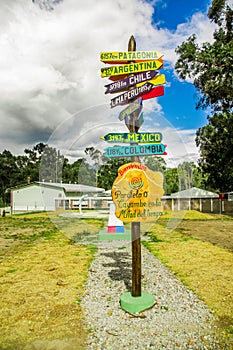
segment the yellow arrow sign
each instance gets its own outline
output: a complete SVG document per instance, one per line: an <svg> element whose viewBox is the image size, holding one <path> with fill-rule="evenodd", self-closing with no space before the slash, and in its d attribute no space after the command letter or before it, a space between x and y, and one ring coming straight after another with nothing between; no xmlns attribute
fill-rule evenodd
<svg viewBox="0 0 233 350"><path fill-rule="evenodd" d="M154 60L152 61L148 61L135 63L109 67L101 69L101 76L102 78L106 77L113 76L128 74L146 71L149 70L156 70L160 68L163 64L163 60Z"/></svg>
<svg viewBox="0 0 233 350"><path fill-rule="evenodd" d="M153 79L146 81L149 83L153 84L154 86L161 85L166 83L165 75L163 74L155 76ZM142 82L136 85L138 87L142 86L145 82Z"/></svg>
<svg viewBox="0 0 233 350"><path fill-rule="evenodd" d="M156 60L162 57L164 55L163 54L157 51L133 51L129 52L101 52L100 55L100 60L103 62L110 63L108 64L115 63L133 61L139 61Z"/></svg>

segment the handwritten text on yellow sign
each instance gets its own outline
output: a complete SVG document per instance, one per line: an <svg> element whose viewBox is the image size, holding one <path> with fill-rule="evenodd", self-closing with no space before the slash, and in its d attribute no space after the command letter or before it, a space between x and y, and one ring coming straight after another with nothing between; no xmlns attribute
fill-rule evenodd
<svg viewBox="0 0 233 350"><path fill-rule="evenodd" d="M112 190L112 197L116 207L116 216L121 220L126 222L139 221L155 221L161 214L163 210L161 200L162 195L164 194L163 185L163 177L162 173L152 171L142 164L134 162L125 164L118 169L118 176L113 185Z"/></svg>

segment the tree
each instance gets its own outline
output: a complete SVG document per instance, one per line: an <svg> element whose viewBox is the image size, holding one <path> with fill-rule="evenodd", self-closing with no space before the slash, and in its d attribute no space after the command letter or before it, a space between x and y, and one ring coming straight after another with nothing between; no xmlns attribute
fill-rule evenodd
<svg viewBox="0 0 233 350"><path fill-rule="evenodd" d="M157 157L146 157L145 161L145 165L151 170L155 171L159 171L163 173L165 172L166 168L166 163L164 159L164 158L155 156Z"/></svg>
<svg viewBox="0 0 233 350"><path fill-rule="evenodd" d="M95 187L100 187L99 180L99 170L101 166L105 163L106 158L99 150L94 148L95 147L88 147L85 149L85 153L89 158L89 160L91 164L89 166L90 171L95 177L95 181L93 185L97 186Z"/></svg>
<svg viewBox="0 0 233 350"><path fill-rule="evenodd" d="M179 163L177 170L178 170L179 182L179 186L180 190L183 190L188 189L194 187L198 187L198 188L202 187L202 175L200 169L192 162L184 162L180 164Z"/></svg>
<svg viewBox="0 0 233 350"><path fill-rule="evenodd" d="M111 189L114 182L118 175L118 171L119 167L129 162L130 162L130 160L126 158L108 158L105 164L102 164L99 169L98 176L97 175L98 186L107 190Z"/></svg>
<svg viewBox="0 0 233 350"><path fill-rule="evenodd" d="M16 162L19 169L19 175L18 184L25 183L29 177L31 182L40 180L39 179L40 164L43 153L47 146L46 144L40 143L36 145L31 149L25 149L24 152L26 154L17 157Z"/></svg>
<svg viewBox="0 0 233 350"><path fill-rule="evenodd" d="M172 193L179 191L179 179L178 172L177 168L169 168L171 169L167 169L165 173L165 180L164 187L165 193L166 195L170 195Z"/></svg>
<svg viewBox="0 0 233 350"><path fill-rule="evenodd" d="M213 0L212 5L209 10L208 15L211 21L215 22L217 28L214 33L214 39L213 43L206 42L201 45L196 44L196 35L190 36L187 41L182 43L176 50L179 56L175 66L176 71L181 79L189 78L194 79L194 85L201 94L201 96L196 108L205 108L209 106L216 112L228 112L232 110L232 86L233 72L232 68L233 62L233 10L227 4L228 0Z"/></svg>
<svg viewBox="0 0 233 350"><path fill-rule="evenodd" d="M215 114L211 117L210 124L197 130L196 142L200 149L201 156L199 163L204 176L204 181L208 188L214 190L221 192L233 191L233 159L232 155L233 143L233 113L229 114L223 113L220 120L219 115Z"/></svg>
<svg viewBox="0 0 233 350"><path fill-rule="evenodd" d="M4 150L0 156L0 177L1 181L0 192L0 198L1 196L4 203L9 202L9 199L6 193L6 190L10 187L11 187L15 186L17 182L17 178L18 170L16 163L16 158L10 151L6 150Z"/></svg>
<svg viewBox="0 0 233 350"><path fill-rule="evenodd" d="M61 182L62 180L62 174L63 166L65 158L63 155L61 155L60 151L55 148L45 145L43 152L40 157L39 160L39 180L41 181L50 182L48 181L55 182Z"/></svg>
<svg viewBox="0 0 233 350"><path fill-rule="evenodd" d="M190 37L175 50L179 56L175 66L176 71L181 79L192 78L195 86L200 93L200 98L197 104L197 108L203 108L210 107L212 115L208 116L208 124L197 131L196 143L200 150L200 157L199 164L204 176L206 186L215 190L224 191L228 191L232 190L233 183L232 178L232 157L229 153L229 149L233 149L232 110L233 106L232 102L233 60L233 11L228 4L228 0L213 0L212 4L209 10L208 15L209 19L216 24L213 43L204 43L201 45L197 45L195 34Z"/></svg>

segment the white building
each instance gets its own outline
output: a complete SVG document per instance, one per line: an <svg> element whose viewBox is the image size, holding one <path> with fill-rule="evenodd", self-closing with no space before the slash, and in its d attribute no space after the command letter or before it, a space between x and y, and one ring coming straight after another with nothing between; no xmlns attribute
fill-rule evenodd
<svg viewBox="0 0 233 350"><path fill-rule="evenodd" d="M219 197L219 195L215 193L198 188L194 187L191 188L171 194L172 204L172 210L175 210L175 201L177 206L177 210L179 210L183 209L188 210L195 209L201 211L203 210L203 204L209 203L210 207L210 211L213 212L213 209L214 199L218 201Z"/></svg>
<svg viewBox="0 0 233 350"><path fill-rule="evenodd" d="M20 212L25 211L42 211L40 210L53 211L59 209L71 209L79 207L80 199L84 201L81 203L87 207L93 207L93 202L101 197L97 196L105 192L104 188L100 188L79 184L52 183L40 182L36 182L26 185L24 185L9 189L11 196L11 203L12 213ZM88 198L84 199L84 195L86 198L88 194Z"/></svg>

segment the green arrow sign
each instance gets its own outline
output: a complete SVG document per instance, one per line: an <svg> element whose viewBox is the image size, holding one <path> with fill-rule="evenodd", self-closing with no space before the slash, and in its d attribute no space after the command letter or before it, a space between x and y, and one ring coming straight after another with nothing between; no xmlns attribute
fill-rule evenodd
<svg viewBox="0 0 233 350"><path fill-rule="evenodd" d="M123 143L123 142L128 143L160 143L162 140L162 134L159 132L149 132L145 133L110 133L100 138L110 143L114 143L118 142Z"/></svg>

